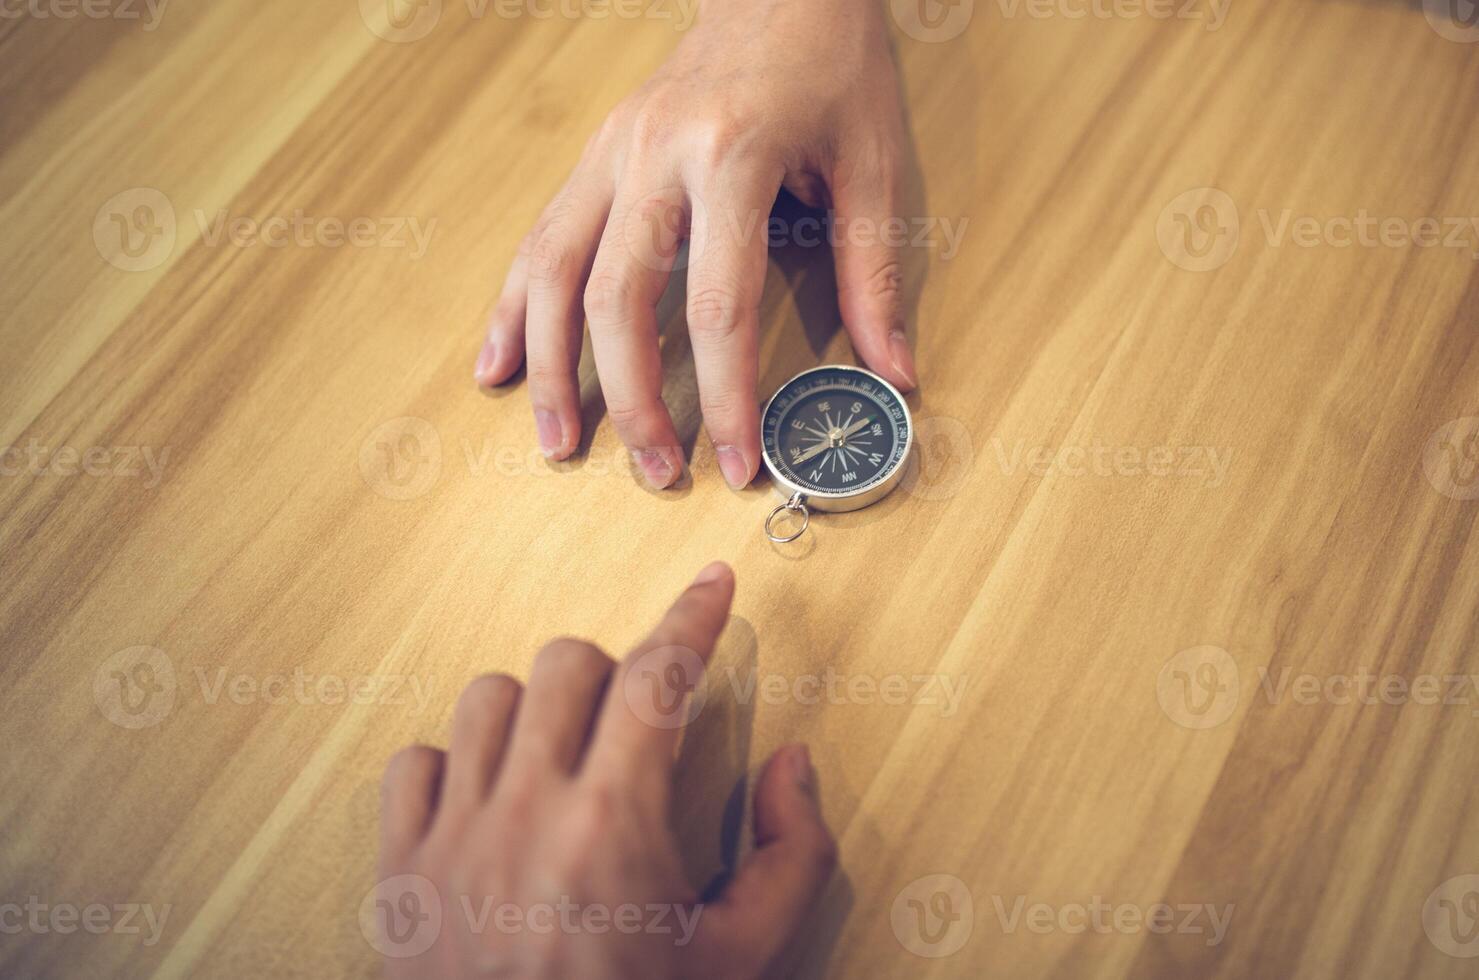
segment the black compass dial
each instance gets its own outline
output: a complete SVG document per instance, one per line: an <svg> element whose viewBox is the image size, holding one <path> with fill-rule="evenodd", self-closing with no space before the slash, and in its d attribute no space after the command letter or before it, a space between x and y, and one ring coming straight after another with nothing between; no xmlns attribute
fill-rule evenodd
<svg viewBox="0 0 1479 980"><path fill-rule="evenodd" d="M844 367L825 367L809 371L788 383L767 406L762 432L767 456L784 478L807 492L846 496L863 491L886 479L901 463L908 444L908 415L896 391L867 371Z"/></svg>

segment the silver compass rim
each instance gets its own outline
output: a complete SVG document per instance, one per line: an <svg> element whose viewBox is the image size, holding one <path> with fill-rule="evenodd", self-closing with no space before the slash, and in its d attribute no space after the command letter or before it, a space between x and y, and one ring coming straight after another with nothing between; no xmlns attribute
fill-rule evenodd
<svg viewBox="0 0 1479 980"><path fill-rule="evenodd" d="M839 513L861 509L880 500L895 488L902 479L913 448L915 430L912 415L902 393L887 380L866 368L845 364L828 364L811 367L798 373L779 385L767 401L762 411L762 458L776 491L783 497L788 498L797 493L803 494L812 511ZM798 484L784 476L774 462L763 436L764 423L776 398L792 384L810 374L832 370L851 371L865 375L882 385L895 397L903 410L906 429L905 447L893 469L881 480L859 491L847 492L818 491Z"/></svg>

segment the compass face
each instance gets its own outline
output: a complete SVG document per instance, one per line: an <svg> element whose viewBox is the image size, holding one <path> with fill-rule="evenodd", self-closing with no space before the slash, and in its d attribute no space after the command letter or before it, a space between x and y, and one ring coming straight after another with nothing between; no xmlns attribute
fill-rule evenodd
<svg viewBox="0 0 1479 980"><path fill-rule="evenodd" d="M886 381L862 369L830 365L805 372L785 384L766 407L761 427L767 465L780 482L811 497L836 498L859 496L890 483L899 474L911 442L910 416L899 393Z"/></svg>

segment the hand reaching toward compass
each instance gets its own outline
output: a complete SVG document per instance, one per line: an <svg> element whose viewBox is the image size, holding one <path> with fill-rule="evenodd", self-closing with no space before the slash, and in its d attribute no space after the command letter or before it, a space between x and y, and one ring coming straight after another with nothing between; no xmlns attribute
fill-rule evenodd
<svg viewBox="0 0 1479 980"><path fill-rule="evenodd" d="M781 186L810 205L829 209L841 316L857 353L868 366L906 392L917 384L915 367L904 332L897 244L879 230L897 216L904 130L883 0L703 0L699 22L654 77L615 109L589 143L574 172L524 240L509 272L474 370L480 384L502 384L525 362L538 439L547 456L562 460L575 451L582 433L577 366L587 317L599 380L611 420L649 484L663 489L679 478L685 460L664 400L655 307L677 265L680 244L687 239L687 317L704 420L725 480L736 488L750 483L761 461L757 405L758 315L767 266L767 221Z"/></svg>
<svg viewBox="0 0 1479 980"><path fill-rule="evenodd" d="M703 570L649 637L619 665L590 644L568 639L552 641L536 657L526 689L505 675L485 676L467 687L456 707L448 752L417 745L394 756L384 776L380 881L361 905L361 923L393 977L624 978L758 978L794 934L802 929L835 864L835 845L819 811L814 773L804 746L789 746L772 755L756 785L754 803L756 848L718 898L703 904L684 876L670 819L674 754L704 665L726 621L735 585L731 570L719 562Z"/></svg>

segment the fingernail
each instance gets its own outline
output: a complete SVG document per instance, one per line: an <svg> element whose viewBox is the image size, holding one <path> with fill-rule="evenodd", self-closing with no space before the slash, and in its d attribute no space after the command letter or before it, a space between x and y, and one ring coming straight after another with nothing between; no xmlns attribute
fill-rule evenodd
<svg viewBox="0 0 1479 980"><path fill-rule="evenodd" d="M810 758L808 746L800 745L791 755L791 762L794 777L799 786L809 794L814 793L815 785L815 773Z"/></svg>
<svg viewBox="0 0 1479 980"><path fill-rule="evenodd" d="M912 389L918 386L918 382L914 360L908 344L907 337L903 330L895 329L889 334L889 343L895 370L907 381L908 387Z"/></svg>
<svg viewBox="0 0 1479 980"><path fill-rule="evenodd" d="M543 454L547 457L551 457L564 448L563 433L561 423L554 413L545 409L535 409L535 416L538 438Z"/></svg>
<svg viewBox="0 0 1479 980"><path fill-rule="evenodd" d="M474 378L477 382L487 384L486 377L494 365L497 354L497 348L491 340L484 344L476 362Z"/></svg>
<svg viewBox="0 0 1479 980"><path fill-rule="evenodd" d="M743 489L749 482L750 477L748 464L741 452L733 446L720 445L716 449L719 466L725 480L730 487L735 490Z"/></svg>
<svg viewBox="0 0 1479 980"><path fill-rule="evenodd" d="M664 489L672 483L675 477L675 470L666 457L666 453L659 450L634 450L631 455L635 463L643 473L648 483L655 489Z"/></svg>
<svg viewBox="0 0 1479 980"><path fill-rule="evenodd" d="M701 585L716 582L732 576L732 571L727 564L721 561L715 561L704 568L694 580L693 585Z"/></svg>

